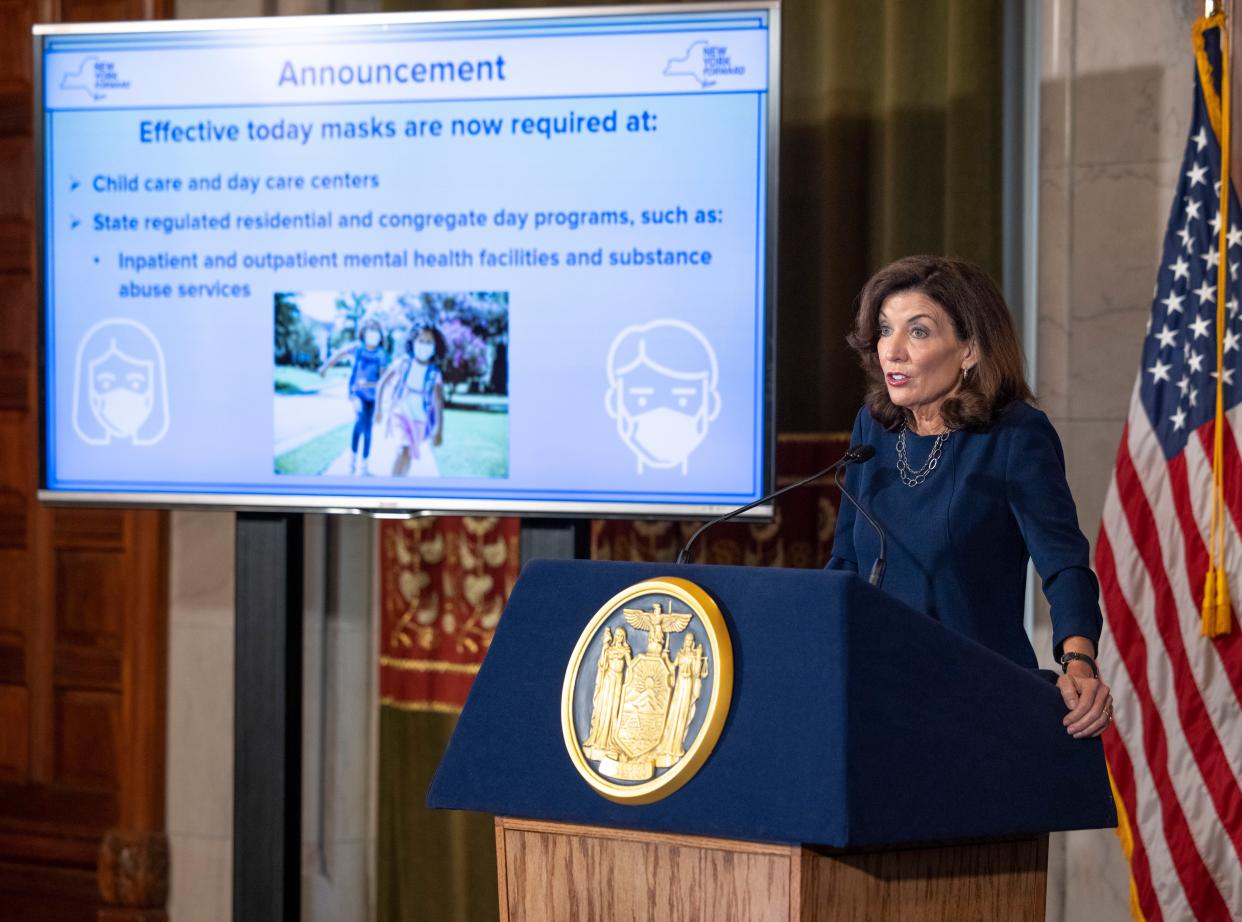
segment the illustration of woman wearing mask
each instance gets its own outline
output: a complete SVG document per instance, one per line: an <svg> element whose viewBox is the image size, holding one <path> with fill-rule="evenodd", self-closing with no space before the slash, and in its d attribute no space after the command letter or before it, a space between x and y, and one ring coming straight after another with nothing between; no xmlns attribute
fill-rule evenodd
<svg viewBox="0 0 1242 922"><path fill-rule="evenodd" d="M323 377L330 368L349 355L353 354L353 365L349 382L349 395L355 409L355 423L351 437L352 456L350 474L369 475L368 462L371 450L373 422L375 418L378 385L388 364L388 356L383 347L385 332L382 324L377 318L369 318L363 321L359 329L359 339L339 349L318 370Z"/></svg>
<svg viewBox="0 0 1242 922"><path fill-rule="evenodd" d="M126 318L111 318L94 324L79 343L76 362L73 405L73 427L79 438L88 445L104 446L115 441L140 446L156 445L169 429L168 382L162 348L150 329L137 321Z"/></svg>
<svg viewBox="0 0 1242 922"><path fill-rule="evenodd" d="M396 381L391 399L392 407L385 432L390 432L395 420L403 443L394 464L393 476L404 476L410 468L411 460L419 458L423 444L430 439L434 447L442 444L444 407L443 380L440 364L447 351L446 341L438 329L430 324L416 327L406 342L406 355L387 372L380 384L381 405L377 412L377 420L383 417L383 395L390 381Z"/></svg>

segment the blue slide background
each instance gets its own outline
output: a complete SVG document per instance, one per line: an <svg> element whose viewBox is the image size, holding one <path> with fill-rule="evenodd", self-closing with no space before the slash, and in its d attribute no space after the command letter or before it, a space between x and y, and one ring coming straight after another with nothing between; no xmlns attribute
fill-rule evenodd
<svg viewBox="0 0 1242 922"><path fill-rule="evenodd" d="M47 486L52 489L169 492L424 495L488 498L737 503L762 493L764 449L764 247L767 95L745 92L616 97L149 110L57 110L45 116L48 275ZM507 291L509 295L510 476L500 480L298 477L272 474L273 292L328 290L407 291ZM695 325L716 348L722 410L683 473L680 468L638 470L604 405L607 348L623 326L672 317ZM636 222L643 208L717 209L724 221L714 225L517 230L492 227L426 231L365 229L281 231L98 231L91 226L94 214L171 215L194 213L461 211L627 210ZM73 432L72 407L76 353L85 330L101 319L119 316L141 321L163 345L167 365L170 427L158 445L86 445ZM374 269L131 271L118 268L117 254L294 252L479 249L626 250L634 246L712 251L710 266L503 268ZM138 125L145 120L224 123L359 120L372 116L396 121L438 118L447 126L442 137L218 144L141 144ZM275 192L111 193L93 191L95 176L316 175L344 172L379 176L379 190ZM656 131L568 136L450 137L446 130L452 118L559 116L571 110L581 114L653 114ZM122 299L118 290L125 281L249 284L250 298Z"/></svg>

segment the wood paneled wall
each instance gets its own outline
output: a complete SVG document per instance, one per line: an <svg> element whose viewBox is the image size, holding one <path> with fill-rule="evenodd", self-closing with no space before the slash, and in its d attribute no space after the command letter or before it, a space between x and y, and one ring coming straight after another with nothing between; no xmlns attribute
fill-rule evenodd
<svg viewBox="0 0 1242 922"><path fill-rule="evenodd" d="M168 877L164 817L167 579L167 517L166 513L47 508L38 503L37 319L31 25L37 21L81 21L149 18L163 13L163 0L0 0L0 920L162 920Z"/></svg>

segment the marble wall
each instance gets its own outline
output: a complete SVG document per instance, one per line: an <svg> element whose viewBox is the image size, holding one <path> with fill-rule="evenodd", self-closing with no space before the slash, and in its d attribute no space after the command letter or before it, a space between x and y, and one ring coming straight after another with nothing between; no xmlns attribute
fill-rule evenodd
<svg viewBox="0 0 1242 922"><path fill-rule="evenodd" d="M168 709L167 746L167 823L171 859L170 918L180 922L213 922L231 917L233 796L234 516L226 512L173 512L170 531Z"/></svg>
<svg viewBox="0 0 1242 922"><path fill-rule="evenodd" d="M370 519L305 517L302 858L302 919L349 922L374 918L376 707L373 523ZM170 917L179 922L214 922L231 917L233 828L234 516L230 512L173 512L171 536L167 815L171 855Z"/></svg>
<svg viewBox="0 0 1242 922"><path fill-rule="evenodd" d="M1084 530L1094 543L1137 368L1168 215L1190 119L1193 58L1189 28L1203 10L1202 0L1044 0L1042 5L1039 173L1037 395L1059 430L1066 451L1068 474ZM1123 922L1128 919L1128 868L1112 830L1055 835L1050 845L1049 922Z"/></svg>

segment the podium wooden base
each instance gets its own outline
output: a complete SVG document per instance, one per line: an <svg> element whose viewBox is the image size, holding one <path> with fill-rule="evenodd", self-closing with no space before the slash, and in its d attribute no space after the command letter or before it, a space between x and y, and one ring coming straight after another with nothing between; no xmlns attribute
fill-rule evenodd
<svg viewBox="0 0 1242 922"><path fill-rule="evenodd" d="M503 818L495 820L501 922L856 922L957 922L1007 920L1011 922L1042 922L1045 916L1047 836L1005 842L852 852Z"/></svg>

